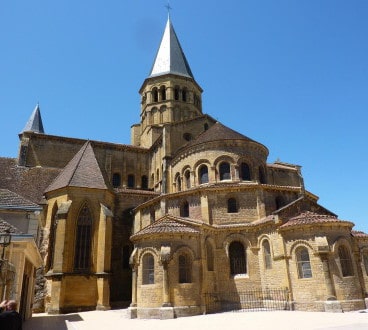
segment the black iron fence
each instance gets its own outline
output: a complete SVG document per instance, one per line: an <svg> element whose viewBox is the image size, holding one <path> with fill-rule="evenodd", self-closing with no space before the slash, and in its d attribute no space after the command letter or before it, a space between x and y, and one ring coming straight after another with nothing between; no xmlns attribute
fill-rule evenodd
<svg viewBox="0 0 368 330"><path fill-rule="evenodd" d="M229 292L207 293L205 295L206 313L216 313L228 311L259 311L282 310L289 310L289 295L287 289L273 289L254 289L241 292Z"/></svg>

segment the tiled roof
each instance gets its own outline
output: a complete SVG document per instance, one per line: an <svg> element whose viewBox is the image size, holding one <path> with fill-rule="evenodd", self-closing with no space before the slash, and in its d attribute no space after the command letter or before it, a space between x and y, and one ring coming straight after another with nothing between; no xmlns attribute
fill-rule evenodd
<svg viewBox="0 0 368 330"><path fill-rule="evenodd" d="M0 157L0 187L3 189L7 189L37 204L41 204L44 203L43 194L45 189L57 176L61 170L54 168L34 167L30 168L17 165L17 158L6 158Z"/></svg>
<svg viewBox="0 0 368 330"><path fill-rule="evenodd" d="M322 224L336 224L350 226L354 226L354 224L353 223L348 221L340 220L335 216L331 215L319 214L309 211L306 211L294 217L291 217L286 223L281 226L280 225L280 229L287 229L291 227L301 226L305 225Z"/></svg>
<svg viewBox="0 0 368 330"><path fill-rule="evenodd" d="M34 210L41 210L40 206L32 202L13 192L7 189L0 189L0 209L13 209Z"/></svg>
<svg viewBox="0 0 368 330"><path fill-rule="evenodd" d="M4 220L0 218L0 233L5 233L3 232L9 231L10 233L17 234L23 234L19 229L14 226L13 226Z"/></svg>
<svg viewBox="0 0 368 330"><path fill-rule="evenodd" d="M234 140L243 140L252 142L259 143L233 130L218 122L215 123L215 124L201 134L195 139L186 145L188 147L196 146L197 145L215 141ZM268 149L264 147L266 150Z"/></svg>
<svg viewBox="0 0 368 330"><path fill-rule="evenodd" d="M351 232L354 237L363 238L368 238L368 234L363 232L364 231L360 231L352 230L352 232Z"/></svg>
<svg viewBox="0 0 368 330"><path fill-rule="evenodd" d="M157 234L199 234L198 224L197 226L181 218L179 218L169 215L167 215L162 218L156 221L135 234L130 237L134 240L139 237L139 238L143 236Z"/></svg>
<svg viewBox="0 0 368 330"><path fill-rule="evenodd" d="M44 192L48 192L69 186L89 188L100 189L108 189L104 178L95 156L93 149L90 142L88 140L73 158L65 167L58 176Z"/></svg>

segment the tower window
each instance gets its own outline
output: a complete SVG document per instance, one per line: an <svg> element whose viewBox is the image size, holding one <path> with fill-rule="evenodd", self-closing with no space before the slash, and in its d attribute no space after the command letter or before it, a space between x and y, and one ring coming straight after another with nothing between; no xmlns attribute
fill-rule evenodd
<svg viewBox="0 0 368 330"><path fill-rule="evenodd" d="M179 99L179 88L177 87L175 87L174 92L174 100L178 101Z"/></svg>
<svg viewBox="0 0 368 330"><path fill-rule="evenodd" d="M187 91L185 87L182 91L182 98L183 102L187 102Z"/></svg>
<svg viewBox="0 0 368 330"><path fill-rule="evenodd" d="M166 90L165 86L161 86L160 91L161 96L161 100L164 101L166 100Z"/></svg>
<svg viewBox="0 0 368 330"><path fill-rule="evenodd" d="M229 252L230 270L231 275L241 274L245 274L247 273L246 260L245 250L243 245L241 242L235 241L230 244L229 248Z"/></svg>
<svg viewBox="0 0 368 330"><path fill-rule="evenodd" d="M153 102L158 102L158 92L157 88L154 88L152 91Z"/></svg>
<svg viewBox="0 0 368 330"><path fill-rule="evenodd" d="M120 187L121 183L121 177L119 173L114 173L112 177L112 184L114 188Z"/></svg>
<svg viewBox="0 0 368 330"><path fill-rule="evenodd" d="M189 133L184 133L183 136L184 140L188 141L192 140L192 135Z"/></svg>

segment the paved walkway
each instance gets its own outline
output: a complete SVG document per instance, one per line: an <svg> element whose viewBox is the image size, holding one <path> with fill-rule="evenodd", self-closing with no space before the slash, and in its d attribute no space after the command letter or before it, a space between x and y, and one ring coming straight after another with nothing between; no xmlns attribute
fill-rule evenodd
<svg viewBox="0 0 368 330"><path fill-rule="evenodd" d="M83 312L72 314L52 316L45 314L36 314L29 320L24 323L23 330L103 330L107 329L150 330L194 330L198 329L202 330L206 329L211 330L231 330L242 329L273 330L277 329L288 330L310 330L314 329L337 330L359 330L368 329L368 313L364 312L334 313L304 312L293 311L263 312L239 312L204 315L167 320L152 320L128 319L125 308L120 310L100 311Z"/></svg>

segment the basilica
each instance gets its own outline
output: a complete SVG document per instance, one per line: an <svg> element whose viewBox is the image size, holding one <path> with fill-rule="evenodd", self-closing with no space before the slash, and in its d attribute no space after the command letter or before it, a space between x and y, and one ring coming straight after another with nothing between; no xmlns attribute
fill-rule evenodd
<svg viewBox="0 0 368 330"><path fill-rule="evenodd" d="M195 79L169 17L151 70L139 90L141 99L139 121L131 126L131 144L127 145L46 134L38 104L20 135L18 158L0 158L0 187L30 201L37 209L38 227L38 247L44 264L39 269L41 298L44 310L50 314L127 307L130 318L171 318L237 309L279 309L341 312L366 308L368 284L368 234L353 230L353 222L344 220L318 203L318 196L308 190L300 166L279 161L268 163L268 147L217 121L202 110L202 88Z"/></svg>

